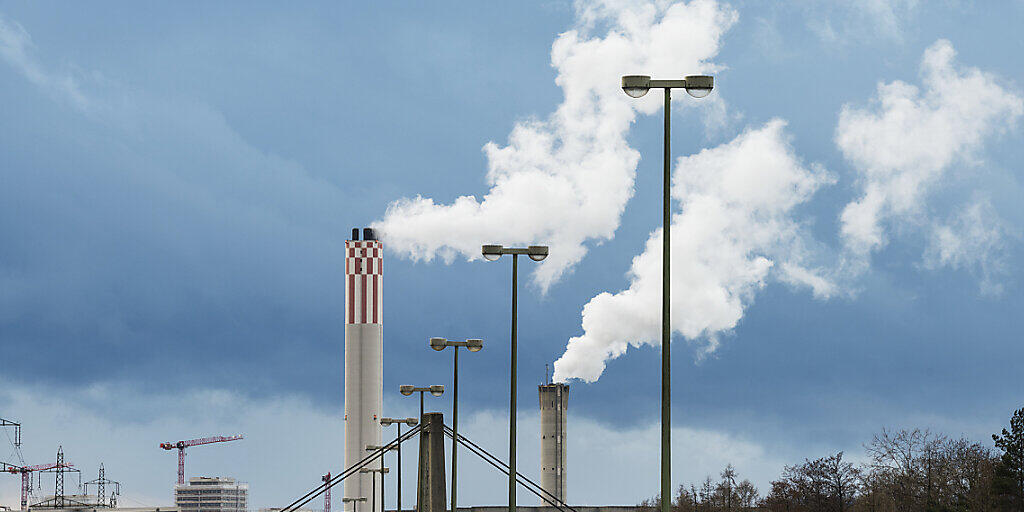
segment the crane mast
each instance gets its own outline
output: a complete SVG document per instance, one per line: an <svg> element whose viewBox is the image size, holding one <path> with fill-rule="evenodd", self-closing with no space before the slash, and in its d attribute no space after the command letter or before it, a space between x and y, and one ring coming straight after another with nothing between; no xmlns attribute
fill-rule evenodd
<svg viewBox="0 0 1024 512"><path fill-rule="evenodd" d="M177 482L180 486L184 484L185 449L189 447L224 442L233 441L243 439L244 435L233 435L229 436L213 436L181 441L160 443L160 448L167 450L178 449L178 478Z"/></svg>
<svg viewBox="0 0 1024 512"><path fill-rule="evenodd" d="M325 499L324 512L331 512L331 488L328 486L325 493ZM329 472L322 477L322 481L329 484L331 479L331 473Z"/></svg>
<svg viewBox="0 0 1024 512"><path fill-rule="evenodd" d="M58 463L53 463L38 465L18 466L0 462L0 472L5 472L11 474L20 474L22 478L21 495L21 510L27 510L28 495L30 488L31 474L34 472L46 471L58 468L74 468L73 464L62 462Z"/></svg>

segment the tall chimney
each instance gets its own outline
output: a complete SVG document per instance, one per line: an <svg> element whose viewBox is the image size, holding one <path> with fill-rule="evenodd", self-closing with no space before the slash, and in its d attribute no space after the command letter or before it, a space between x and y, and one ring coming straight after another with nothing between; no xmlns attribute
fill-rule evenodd
<svg viewBox="0 0 1024 512"><path fill-rule="evenodd" d="M541 487L564 503L566 496L566 416L569 394L569 386L561 383L538 385L539 393L541 428Z"/></svg>
<svg viewBox="0 0 1024 512"><path fill-rule="evenodd" d="M345 449L345 469L352 466L366 456L366 445L381 445L381 428L379 424L382 408L382 380L383 374L382 347L382 273L383 251L381 242L376 240L371 229L364 230L364 240L359 241L359 229L353 229L353 239L346 241L345 274L346 299L345 304L344 391ZM345 480L344 498L372 497L374 473L356 473ZM362 508L360 512L383 512L383 504L377 499L373 511ZM352 510L356 502L346 499L346 510Z"/></svg>

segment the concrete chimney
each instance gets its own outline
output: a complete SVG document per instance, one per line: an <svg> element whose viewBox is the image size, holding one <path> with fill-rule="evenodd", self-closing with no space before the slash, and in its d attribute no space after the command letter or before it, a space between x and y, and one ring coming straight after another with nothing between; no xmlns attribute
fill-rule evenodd
<svg viewBox="0 0 1024 512"><path fill-rule="evenodd" d="M569 394L569 386L561 383L538 385L539 391L540 414L541 424L541 487L564 503L566 498L566 416Z"/></svg>

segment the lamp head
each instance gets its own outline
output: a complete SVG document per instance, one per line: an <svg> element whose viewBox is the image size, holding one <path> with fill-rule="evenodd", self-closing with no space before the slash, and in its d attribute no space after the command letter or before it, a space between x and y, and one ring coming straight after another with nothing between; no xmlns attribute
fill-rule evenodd
<svg viewBox="0 0 1024 512"><path fill-rule="evenodd" d="M702 75L693 75L685 77L686 86L686 90L688 94L695 98L702 98L708 96L711 92L714 86L714 79L712 76Z"/></svg>
<svg viewBox="0 0 1024 512"><path fill-rule="evenodd" d="M437 351L443 351L447 345L447 339L440 337L431 337L429 343L430 347Z"/></svg>
<svg viewBox="0 0 1024 512"><path fill-rule="evenodd" d="M479 339L466 339L466 348L471 352L477 352L481 350L482 346L483 340Z"/></svg>
<svg viewBox="0 0 1024 512"><path fill-rule="evenodd" d="M411 395L414 391L415 386L411 385L401 385L400 388L400 393L403 395L407 396Z"/></svg>
<svg viewBox="0 0 1024 512"><path fill-rule="evenodd" d="M391 418L380 418L379 423L383 426L389 426L393 424L395 421Z"/></svg>
<svg viewBox="0 0 1024 512"><path fill-rule="evenodd" d="M414 426L418 424L419 423L418 418L411 417L404 419L404 423L405 423L410 426Z"/></svg>
<svg viewBox="0 0 1024 512"><path fill-rule="evenodd" d="M528 254L531 259L535 261L543 261L548 255L550 249L546 246L528 246Z"/></svg>
<svg viewBox="0 0 1024 512"><path fill-rule="evenodd" d="M430 392L433 396L438 397L442 396L444 392L444 386L442 385L431 385L429 389L430 389Z"/></svg>
<svg viewBox="0 0 1024 512"><path fill-rule="evenodd" d="M628 75L622 77L621 84L623 91L629 96L633 98L639 98L647 94L650 88L650 76L644 75Z"/></svg>
<svg viewBox="0 0 1024 512"><path fill-rule="evenodd" d="M501 256L503 247L500 245L490 245L482 245L482 253L484 258L489 261L494 261L498 260Z"/></svg>

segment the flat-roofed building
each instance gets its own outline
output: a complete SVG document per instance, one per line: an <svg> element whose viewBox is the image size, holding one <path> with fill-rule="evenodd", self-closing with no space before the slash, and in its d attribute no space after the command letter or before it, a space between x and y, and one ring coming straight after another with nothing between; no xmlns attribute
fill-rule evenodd
<svg viewBox="0 0 1024 512"><path fill-rule="evenodd" d="M187 484L179 484L175 486L175 502L180 512L247 512L247 506L248 484L241 482L229 477L192 477Z"/></svg>

